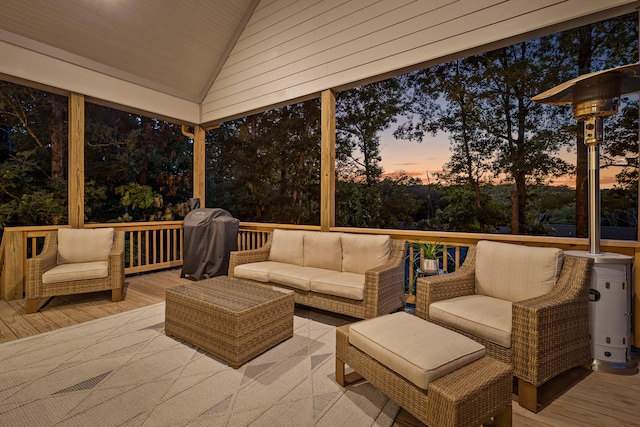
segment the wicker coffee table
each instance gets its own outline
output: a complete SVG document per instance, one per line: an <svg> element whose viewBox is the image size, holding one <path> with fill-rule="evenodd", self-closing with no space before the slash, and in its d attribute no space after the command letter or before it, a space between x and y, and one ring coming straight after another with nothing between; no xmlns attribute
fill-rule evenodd
<svg viewBox="0 0 640 427"><path fill-rule="evenodd" d="M234 278L221 276L166 289L165 333L190 343L224 360L233 368L238 368L249 360L293 335L294 294L282 292Z"/></svg>

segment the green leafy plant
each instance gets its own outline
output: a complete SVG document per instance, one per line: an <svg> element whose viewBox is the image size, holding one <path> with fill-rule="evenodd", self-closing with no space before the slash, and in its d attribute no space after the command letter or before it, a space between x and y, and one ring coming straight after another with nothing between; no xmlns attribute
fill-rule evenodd
<svg viewBox="0 0 640 427"><path fill-rule="evenodd" d="M432 259L434 260L442 258L445 253L443 245L438 242L433 242L417 241L411 243L412 249L413 247L415 255L422 253L424 259ZM447 259L452 259L451 255L447 251L446 253Z"/></svg>

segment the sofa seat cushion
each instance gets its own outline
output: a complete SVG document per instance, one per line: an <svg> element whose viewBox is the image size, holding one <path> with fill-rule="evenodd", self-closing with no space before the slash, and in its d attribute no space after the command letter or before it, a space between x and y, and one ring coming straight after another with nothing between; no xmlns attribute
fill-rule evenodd
<svg viewBox="0 0 640 427"><path fill-rule="evenodd" d="M485 356L484 346L464 336L404 312L398 312L351 324L349 331L349 343L359 349L421 388L427 390L429 383Z"/></svg>
<svg viewBox="0 0 640 427"><path fill-rule="evenodd" d="M109 268L108 261L92 261L94 262L73 263L61 264L45 272L42 276L42 284L49 284L73 281L105 278L108 276Z"/></svg>
<svg viewBox="0 0 640 427"><path fill-rule="evenodd" d="M361 274L345 272L337 272L333 273L329 273L313 279L310 284L310 290L314 292L342 297L354 300L362 301L364 298L364 289L365 275Z"/></svg>
<svg viewBox="0 0 640 427"><path fill-rule="evenodd" d="M331 270L312 267L304 267L293 265L284 265L273 270L269 274L270 282L277 285L283 285L302 290L309 291L311 281L318 277L331 273Z"/></svg>
<svg viewBox="0 0 640 427"><path fill-rule="evenodd" d="M512 302L482 295L470 295L439 301L429 305L429 318L446 324L460 330L489 341L506 348L511 348L512 316Z"/></svg>
<svg viewBox="0 0 640 427"><path fill-rule="evenodd" d="M241 278L263 282L269 282L269 275L272 270L280 268L288 267L290 264L272 261L262 261L238 265L234 269L234 277Z"/></svg>
<svg viewBox="0 0 640 427"><path fill-rule="evenodd" d="M561 249L546 247L535 247L487 241L479 241L476 248L476 259L475 276L476 294L484 295L509 301L516 302L536 297L548 293L555 285L562 267L564 254Z"/></svg>

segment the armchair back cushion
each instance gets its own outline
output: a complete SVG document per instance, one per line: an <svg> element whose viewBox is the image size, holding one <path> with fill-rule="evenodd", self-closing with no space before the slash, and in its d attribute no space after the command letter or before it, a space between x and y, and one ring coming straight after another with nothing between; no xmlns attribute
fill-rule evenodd
<svg viewBox="0 0 640 427"><path fill-rule="evenodd" d="M563 265L563 251L557 248L535 247L487 241L479 241L476 250L475 281L476 294L488 296L514 302L525 300L548 293L556 283Z"/></svg>
<svg viewBox="0 0 640 427"><path fill-rule="evenodd" d="M271 237L271 247L269 255L269 261L282 262L302 266L303 264L303 245L304 231L296 230L285 230L275 229Z"/></svg>
<svg viewBox="0 0 640 427"><path fill-rule="evenodd" d="M342 246L342 271L354 273L363 274L368 270L375 268L384 264L388 261L391 248L391 239L389 235L365 235L344 233L341 238Z"/></svg>
<svg viewBox="0 0 640 427"><path fill-rule="evenodd" d="M79 263L101 261L108 261L110 252L114 241L114 228L86 229L72 229L62 228L58 230L57 245L57 264L64 264Z"/></svg>

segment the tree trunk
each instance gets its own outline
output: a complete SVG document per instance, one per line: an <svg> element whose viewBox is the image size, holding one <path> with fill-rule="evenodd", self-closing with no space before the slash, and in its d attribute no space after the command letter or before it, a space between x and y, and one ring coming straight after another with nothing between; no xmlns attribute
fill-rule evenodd
<svg viewBox="0 0 640 427"><path fill-rule="evenodd" d="M519 224L519 212L518 193L517 188L512 188L510 197L511 205L511 234L515 235L519 234L520 229Z"/></svg>
<svg viewBox="0 0 640 427"><path fill-rule="evenodd" d="M583 132L580 131L577 138L576 145L577 148L576 153L576 202L575 209L576 237L588 237L588 151L587 147L583 142ZM582 125L581 121L578 125Z"/></svg>
<svg viewBox="0 0 640 427"><path fill-rule="evenodd" d="M474 191L476 202L476 207L478 210L478 212L481 212L483 207L482 205L481 192L479 184L477 180L473 179L471 183ZM479 215L479 232L484 233L486 230L486 226L484 220L482 219L482 215Z"/></svg>
<svg viewBox="0 0 640 427"><path fill-rule="evenodd" d="M576 200L575 209L576 237L587 237L588 233L588 149L583 142L583 122L578 122L578 133L576 143ZM591 60L593 53L592 25L588 25L579 28L578 69L579 76L591 72Z"/></svg>
<svg viewBox="0 0 640 427"><path fill-rule="evenodd" d="M55 179L64 179L64 161L66 145L66 140L63 131L63 124L66 112L59 96L51 96L52 104L51 135L51 177Z"/></svg>
<svg viewBox="0 0 640 427"><path fill-rule="evenodd" d="M527 205L526 182L526 178L524 174L519 174L516 177L516 182L518 202L518 212L519 234L528 234L526 219Z"/></svg>

